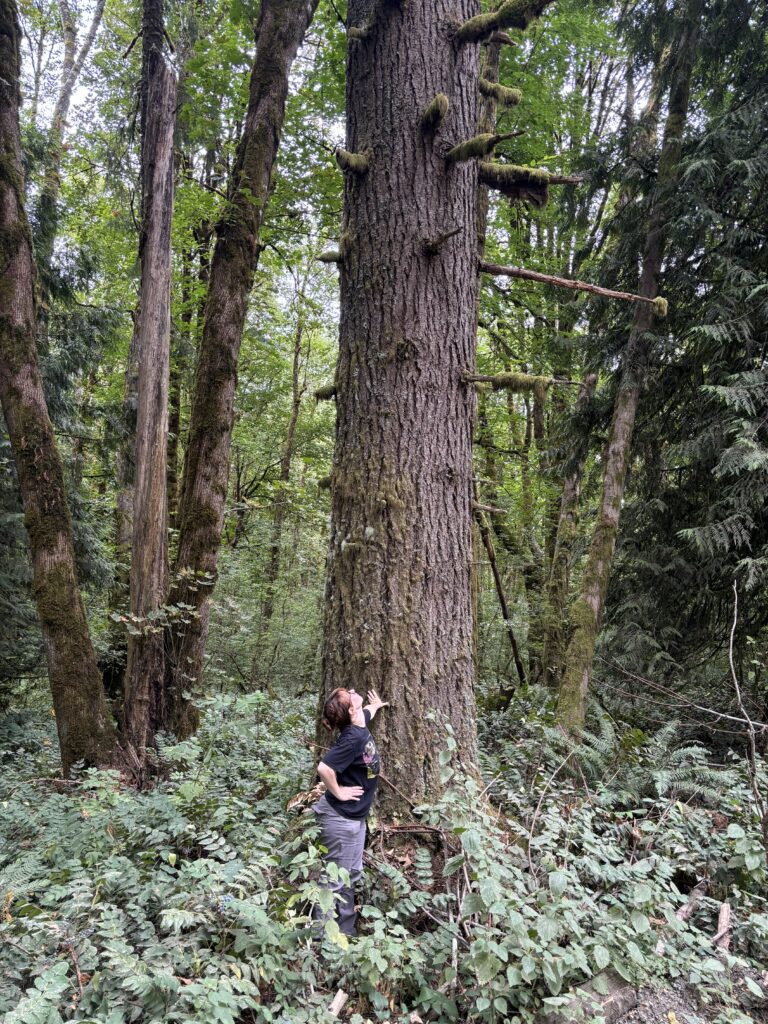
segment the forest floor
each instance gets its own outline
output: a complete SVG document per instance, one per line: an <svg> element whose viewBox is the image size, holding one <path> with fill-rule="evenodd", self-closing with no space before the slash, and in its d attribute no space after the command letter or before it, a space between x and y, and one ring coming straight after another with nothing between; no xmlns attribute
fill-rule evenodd
<svg viewBox="0 0 768 1024"><path fill-rule="evenodd" d="M768 1020L768 875L746 780L738 763L717 766L704 749L676 745L668 735L641 736L602 723L577 751L563 751L538 697L481 718L482 766L491 799L445 760L445 796L399 823L373 820L360 892L360 935L348 943L329 922L322 942L313 941L311 908L330 909L330 894L317 885L323 865L314 816L285 809L311 777L311 701L259 694L215 696L203 703L203 727L191 741L161 743L158 784L139 794L112 772L85 772L68 785L57 779L55 735L48 712L16 712L0 719L0 1014L5 1024L75 1021L121 1024L332 1024L328 1009L339 988L350 996L340 1018L350 1023L532 1024L575 1021L574 993L589 983L602 1010L585 1009L580 1020L627 1024L742 1024ZM726 902L731 910L727 949L717 946L718 919ZM630 998L611 999L617 986Z"/></svg>

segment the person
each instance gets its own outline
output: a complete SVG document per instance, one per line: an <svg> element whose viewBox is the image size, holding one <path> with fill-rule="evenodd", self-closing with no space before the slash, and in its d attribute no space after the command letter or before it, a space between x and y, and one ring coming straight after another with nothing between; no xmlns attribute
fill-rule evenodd
<svg viewBox="0 0 768 1024"><path fill-rule="evenodd" d="M323 722L330 731L338 730L337 739L318 764L317 771L327 790L312 808L321 824L321 841L327 850L325 860L347 870L350 883L325 877L323 885L338 896L335 914L340 931L347 936L356 935L355 886L362 874L363 852L366 834L366 822L376 792L381 765L377 747L368 727L378 710L387 706L372 689L368 694L368 704L363 706L363 698L352 689L336 688L329 696L324 704Z"/></svg>

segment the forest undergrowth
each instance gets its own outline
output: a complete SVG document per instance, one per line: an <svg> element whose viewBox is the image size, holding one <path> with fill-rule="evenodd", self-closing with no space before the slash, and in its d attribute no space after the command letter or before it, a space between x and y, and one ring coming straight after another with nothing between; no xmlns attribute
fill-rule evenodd
<svg viewBox="0 0 768 1024"><path fill-rule="evenodd" d="M581 746L569 746L551 726L545 695L530 690L505 709L480 716L483 782L455 769L450 729L441 756L445 797L397 822L370 819L359 936L348 942L331 923L322 939L313 938L309 912L331 898L317 886L322 857L313 815L286 806L311 781L310 701L257 694L213 697L203 703L203 726L194 739L160 746L161 783L138 794L111 772L87 771L68 784L58 779L56 741L50 714L23 712L0 721L0 1013L6 1024L57 1024L70 1019L108 1024L205 1021L214 1024L333 1021L328 1009L339 988L350 996L341 1017L355 1024L367 1021L530 1021L575 1018L569 992L589 979L598 997L620 978L637 986L683 984L694 993L704 1019L722 1024L767 1019L768 873L747 779L738 758L717 765L702 747L675 744L673 725L651 736L596 717ZM723 903L732 910L728 932L717 934ZM583 1019L601 1020L596 1008Z"/></svg>

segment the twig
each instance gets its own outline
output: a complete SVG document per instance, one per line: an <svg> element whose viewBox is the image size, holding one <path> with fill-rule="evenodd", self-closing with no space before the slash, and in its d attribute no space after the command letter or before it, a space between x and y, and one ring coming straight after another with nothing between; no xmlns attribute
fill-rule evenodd
<svg viewBox="0 0 768 1024"><path fill-rule="evenodd" d="M531 851L536 822L545 796L557 776L576 751L571 750L549 778L541 794L533 815L529 832L527 852L528 862L530 871L534 878L537 879L537 874L533 864L532 855Z"/></svg>

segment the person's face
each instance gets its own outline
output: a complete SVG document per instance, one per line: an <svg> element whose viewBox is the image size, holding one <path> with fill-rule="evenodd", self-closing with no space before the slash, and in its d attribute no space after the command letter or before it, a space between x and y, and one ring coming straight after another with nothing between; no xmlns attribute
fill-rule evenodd
<svg viewBox="0 0 768 1024"><path fill-rule="evenodd" d="M350 712L353 713L360 710L363 705L363 699L361 695L357 694L353 687L346 690L349 700L349 704Z"/></svg>

